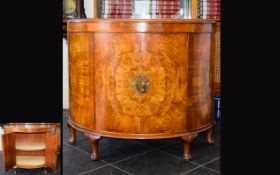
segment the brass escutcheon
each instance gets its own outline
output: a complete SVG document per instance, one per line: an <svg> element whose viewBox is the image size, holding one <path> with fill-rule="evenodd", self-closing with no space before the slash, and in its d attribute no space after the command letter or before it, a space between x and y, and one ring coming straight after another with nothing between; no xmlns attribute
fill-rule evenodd
<svg viewBox="0 0 280 175"><path fill-rule="evenodd" d="M143 74L139 74L137 75L132 79L131 84L133 90L141 94L146 93L149 88L150 84L150 80Z"/></svg>

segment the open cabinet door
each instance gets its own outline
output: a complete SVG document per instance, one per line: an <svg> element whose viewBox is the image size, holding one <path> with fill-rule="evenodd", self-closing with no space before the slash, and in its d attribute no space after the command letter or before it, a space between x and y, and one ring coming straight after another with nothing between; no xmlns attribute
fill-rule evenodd
<svg viewBox="0 0 280 175"><path fill-rule="evenodd" d="M2 137L2 156L4 164L4 172L5 172L11 168L13 168L14 165L16 165L16 159L15 142L15 137L14 133L9 133L7 134L3 134Z"/></svg>
<svg viewBox="0 0 280 175"><path fill-rule="evenodd" d="M50 167L53 172L53 174L56 170L57 153L58 143L58 138L57 134L46 133L46 146L45 157L46 167Z"/></svg>

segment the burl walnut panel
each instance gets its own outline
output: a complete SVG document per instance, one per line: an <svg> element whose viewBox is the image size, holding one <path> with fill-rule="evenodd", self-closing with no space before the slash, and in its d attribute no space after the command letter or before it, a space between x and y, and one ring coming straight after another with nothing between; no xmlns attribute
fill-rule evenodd
<svg viewBox="0 0 280 175"><path fill-rule="evenodd" d="M149 139L161 138L182 137L185 144L184 158L190 160L189 145L199 132L209 130L208 139L212 143L212 128L214 124L212 115L213 101L212 103L213 69L214 34L212 30L212 21L202 20L117 20L86 19L82 20L69 20L68 25L69 54L70 98L70 105L69 128L71 132L70 144L75 142L75 128L84 131L86 136L92 144L93 152L91 157L94 161L98 158L97 145L100 136L104 136L120 138Z"/></svg>
<svg viewBox="0 0 280 175"><path fill-rule="evenodd" d="M122 33L118 34L106 33L97 33L95 36L95 47L95 52L94 56L95 60L95 85L96 101L95 106L96 130L123 133L141 133L140 122L140 101L139 94L135 93L131 90L130 82L135 75L140 73L139 67L140 49L141 37L137 34L132 34Z"/></svg>
<svg viewBox="0 0 280 175"><path fill-rule="evenodd" d="M119 34L97 33L95 36L95 51L95 87L96 99L95 108L96 130L124 133L138 134L151 133L172 133L186 130L186 114L185 107L187 103L187 70L187 57L188 35L184 34L168 34L164 35L154 34L131 34L123 33ZM149 79L151 84L145 95L139 93L132 90L131 85L131 81L137 74L145 74Z"/></svg>
<svg viewBox="0 0 280 175"><path fill-rule="evenodd" d="M142 34L140 65L140 72L147 75L151 81L150 90L145 95L141 95L140 100L140 105L141 126L143 134L159 133L176 133L186 131L186 107L188 100L186 94L187 94L188 58L188 34Z"/></svg>

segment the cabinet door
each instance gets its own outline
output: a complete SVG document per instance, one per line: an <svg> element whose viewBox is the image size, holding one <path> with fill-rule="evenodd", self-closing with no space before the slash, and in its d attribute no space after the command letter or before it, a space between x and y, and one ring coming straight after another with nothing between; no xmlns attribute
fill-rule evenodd
<svg viewBox="0 0 280 175"><path fill-rule="evenodd" d="M141 39L139 34L131 33L95 33L95 44L95 53L94 57L95 61L94 68L95 66L95 96L96 126L97 130L121 133L134 134L140 134L140 106L139 101L141 94L135 93L131 88L131 81L139 72L140 47Z"/></svg>
<svg viewBox="0 0 280 175"><path fill-rule="evenodd" d="M3 134L2 137L2 154L4 165L4 171L6 172L8 169L13 168L14 165L16 165L16 161L15 142L15 134L13 133L9 133L7 134Z"/></svg>
<svg viewBox="0 0 280 175"><path fill-rule="evenodd" d="M181 132L186 130L186 120L188 77L188 34L146 34L142 34L142 39L140 63L140 72L145 75L150 82L149 88L146 93L143 93L140 99L140 106L141 130L143 134L164 133L174 133Z"/></svg>
<svg viewBox="0 0 280 175"><path fill-rule="evenodd" d="M51 168L54 173L56 170L57 153L58 143L59 142L57 134L46 133L46 145L45 158L46 166Z"/></svg>
<svg viewBox="0 0 280 175"><path fill-rule="evenodd" d="M146 134L171 133L185 131L186 127L187 90L188 60L188 35L184 34L163 34L119 33L97 33L95 37L95 53L94 57L95 61L95 95L96 124L97 130L131 134Z"/></svg>

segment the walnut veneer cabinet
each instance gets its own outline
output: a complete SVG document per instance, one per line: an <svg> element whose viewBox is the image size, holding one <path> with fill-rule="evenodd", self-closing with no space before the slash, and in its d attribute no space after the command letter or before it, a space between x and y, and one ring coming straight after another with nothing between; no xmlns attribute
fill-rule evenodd
<svg viewBox="0 0 280 175"><path fill-rule="evenodd" d="M68 21L70 104L70 111L68 125L70 132L69 142L73 144L76 138L75 129L82 130L92 145L92 160L98 159L98 141L102 136L129 139L155 139L181 137L184 142L184 159L189 160L191 156L189 151L191 142L196 138L199 132L208 130L207 141L213 144L213 128L214 124L212 112L213 108L212 88L213 70L213 60L215 44L215 34L212 30L213 21L205 20L150 20L116 19L76 19Z"/></svg>
<svg viewBox="0 0 280 175"><path fill-rule="evenodd" d="M57 152L59 148L59 142L60 142L57 130L61 129L60 128L59 124L37 123L12 123L4 125L4 133L2 136L2 145L3 151L2 153L4 165L4 171L7 172L10 168L14 168L14 174L16 174L16 168L24 168L28 169L39 168L45 167L45 174L47 174L47 167L49 167L54 173L56 170Z"/></svg>

